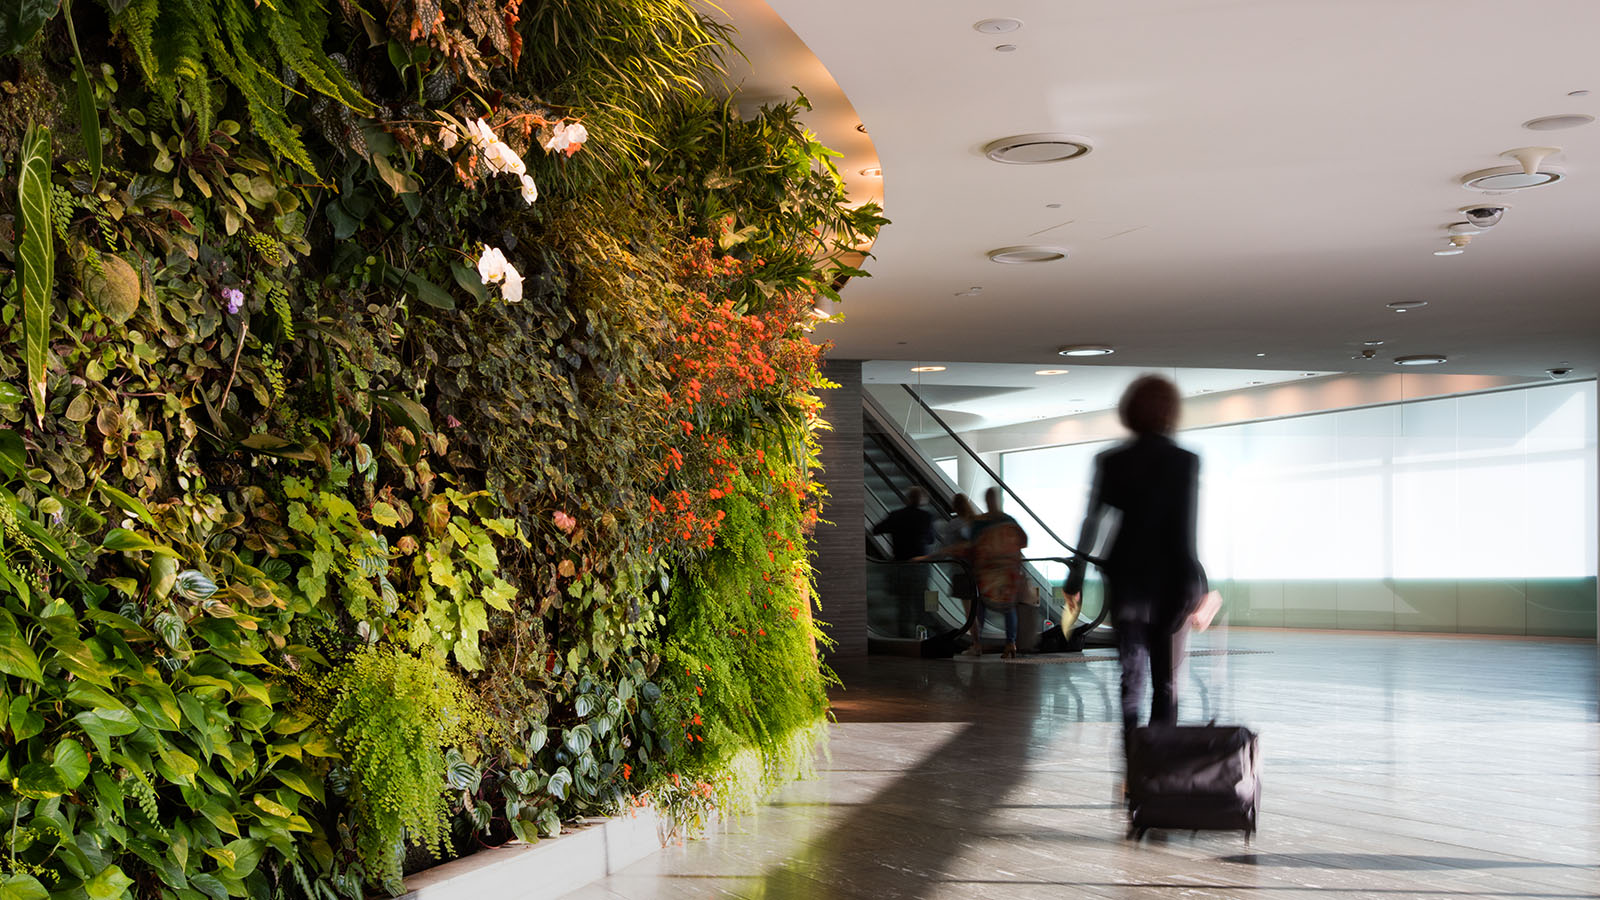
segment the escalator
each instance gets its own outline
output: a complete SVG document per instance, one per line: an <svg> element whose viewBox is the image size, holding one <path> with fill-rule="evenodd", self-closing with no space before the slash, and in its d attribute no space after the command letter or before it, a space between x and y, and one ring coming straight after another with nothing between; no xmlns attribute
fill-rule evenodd
<svg viewBox="0 0 1600 900"><path fill-rule="evenodd" d="M971 574L964 562L953 560L918 562L893 562L887 538L870 534L874 524L902 505L912 487L923 487L928 499L926 506L940 523L953 517L952 501L958 490L946 472L933 463L877 400L869 394L863 397L863 424L869 652L944 658L971 646L968 604L961 598L970 595ZM1064 601L1059 589L1067 564L1076 553L989 469L909 387L904 388L950 438L960 452L968 454L1007 495L1006 507L1031 538L1026 572L1032 587L1029 602L1019 604L1018 648L1020 652L1077 651L1087 644L1111 643L1097 580L1085 585L1083 608L1073 622L1061 623ZM980 633L986 649L999 649L1005 639L1002 614L990 611Z"/></svg>

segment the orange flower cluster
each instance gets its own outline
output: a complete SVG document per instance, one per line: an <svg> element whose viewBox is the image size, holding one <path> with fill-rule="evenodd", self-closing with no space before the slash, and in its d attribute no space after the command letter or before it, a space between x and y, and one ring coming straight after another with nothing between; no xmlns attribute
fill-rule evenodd
<svg viewBox="0 0 1600 900"><path fill-rule="evenodd" d="M763 293L751 287L750 277L764 262L748 263L723 254L711 238L695 241L675 262L675 277L690 291L669 322L673 348L669 358L672 375L662 396L671 430L659 455L661 478L679 488L650 500L651 512L675 544L705 550L713 547L724 513L711 508L733 490L736 475L746 466L752 474L766 470L769 480L796 497L804 497L805 486L793 481L780 483L758 449L752 461L745 448L736 448L718 426L742 405L757 399L791 404L816 385L821 348L811 343L800 326L812 308L809 295L793 292ZM743 310L732 297L760 296L759 304Z"/></svg>

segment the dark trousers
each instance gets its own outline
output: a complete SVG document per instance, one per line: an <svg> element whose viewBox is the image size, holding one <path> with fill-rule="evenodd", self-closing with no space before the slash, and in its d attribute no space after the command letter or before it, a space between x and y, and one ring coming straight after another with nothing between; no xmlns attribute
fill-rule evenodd
<svg viewBox="0 0 1600 900"><path fill-rule="evenodd" d="M1182 656L1183 634L1173 634L1169 623L1117 622L1116 627L1121 675L1121 700L1125 743L1140 722L1140 702L1147 671L1153 684L1150 724L1177 724L1177 665Z"/></svg>

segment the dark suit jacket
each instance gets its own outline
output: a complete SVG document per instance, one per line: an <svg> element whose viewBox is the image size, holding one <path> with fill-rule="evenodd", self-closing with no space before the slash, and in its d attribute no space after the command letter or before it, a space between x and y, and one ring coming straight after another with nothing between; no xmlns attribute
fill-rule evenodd
<svg viewBox="0 0 1600 900"><path fill-rule="evenodd" d="M1121 517L1102 566L1113 621L1176 624L1191 611L1206 590L1205 576L1197 557L1195 538L1199 468L1199 458L1162 436L1141 436L1097 455L1089 505L1078 545L1081 552L1091 553L1107 507L1115 509ZM1082 561L1071 567L1064 590L1069 594L1081 592L1084 570Z"/></svg>

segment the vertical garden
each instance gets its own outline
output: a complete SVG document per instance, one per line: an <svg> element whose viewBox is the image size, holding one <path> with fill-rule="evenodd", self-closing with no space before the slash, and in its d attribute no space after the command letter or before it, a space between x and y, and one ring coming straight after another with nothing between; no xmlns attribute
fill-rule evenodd
<svg viewBox="0 0 1600 900"><path fill-rule="evenodd" d="M685 822L801 771L826 710L805 540L820 507L813 479L819 348L807 338L812 309L882 222L875 207L850 208L826 152L795 119L803 99L741 119L717 79L730 36L682 0L13 0L0 8L0 817L0 900L359 896L399 888L403 871L489 845L556 834L562 821L652 802Z"/></svg>

